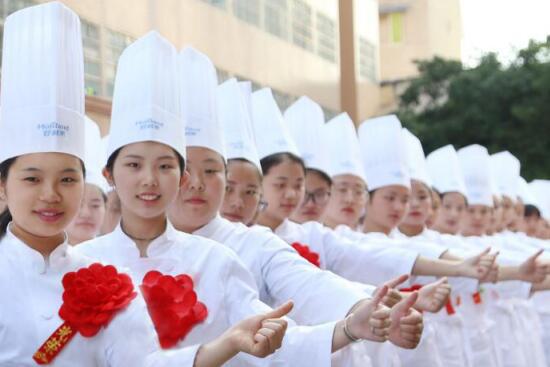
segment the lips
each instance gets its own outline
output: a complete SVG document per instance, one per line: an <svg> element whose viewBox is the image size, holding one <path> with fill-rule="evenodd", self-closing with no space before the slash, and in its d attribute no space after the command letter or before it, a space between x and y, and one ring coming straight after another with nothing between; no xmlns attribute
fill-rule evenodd
<svg viewBox="0 0 550 367"><path fill-rule="evenodd" d="M352 208L350 207L346 207L341 210L341 211L347 214L354 214L355 212L356 211Z"/></svg>
<svg viewBox="0 0 550 367"><path fill-rule="evenodd" d="M296 206L292 204L284 204L280 206L282 207L281 208L285 210L290 211L294 210L294 209Z"/></svg>
<svg viewBox="0 0 550 367"><path fill-rule="evenodd" d="M161 195L156 193L151 192L147 192L145 193L141 193L137 195L138 198L143 201L149 202L153 202L157 200L161 197Z"/></svg>
<svg viewBox="0 0 550 367"><path fill-rule="evenodd" d="M421 216L421 213L417 211L413 211L408 214L413 217L417 217Z"/></svg>
<svg viewBox="0 0 550 367"><path fill-rule="evenodd" d="M227 219L234 222L242 222L243 218L242 216L236 214L230 213L223 213L222 215Z"/></svg>
<svg viewBox="0 0 550 367"><path fill-rule="evenodd" d="M316 210L307 210L302 212L302 215L309 216L316 216L318 214Z"/></svg>
<svg viewBox="0 0 550 367"><path fill-rule="evenodd" d="M58 210L52 209L38 209L40 210L35 210L34 212L42 221L50 223L53 223L59 220L64 214L63 212Z"/></svg>
<svg viewBox="0 0 550 367"><path fill-rule="evenodd" d="M198 197L192 197L192 198L185 200L185 202L194 205L202 205L206 203L207 202L205 199Z"/></svg>

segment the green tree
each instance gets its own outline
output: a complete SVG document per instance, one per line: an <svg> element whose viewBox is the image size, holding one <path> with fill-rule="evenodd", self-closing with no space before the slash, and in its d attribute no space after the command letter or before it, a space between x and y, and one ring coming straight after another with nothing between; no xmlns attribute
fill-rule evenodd
<svg viewBox="0 0 550 367"><path fill-rule="evenodd" d="M457 148L475 143L481 144L487 147L491 153L507 149L522 161L522 175L529 180L535 178L550 178L550 160L548 156L550 149L550 39L545 42L530 42L529 46L517 52L515 59L508 66L500 63L495 54L485 54L476 67L466 68L459 62L447 60L437 57L428 61L417 61L420 76L413 80L400 98L399 116L404 125L420 137L427 153L446 144L452 144Z"/></svg>

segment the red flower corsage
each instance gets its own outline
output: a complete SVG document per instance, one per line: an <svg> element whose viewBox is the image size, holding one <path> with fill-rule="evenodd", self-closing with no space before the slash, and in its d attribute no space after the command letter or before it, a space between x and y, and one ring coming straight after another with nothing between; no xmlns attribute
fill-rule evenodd
<svg viewBox="0 0 550 367"><path fill-rule="evenodd" d="M206 306L198 300L191 277L184 274L175 276L165 275L157 271L150 271L144 276L141 288L144 298L147 304L148 311L154 325L162 348L169 348L174 346L181 340L198 324L204 321L208 314Z"/></svg>
<svg viewBox="0 0 550 367"><path fill-rule="evenodd" d="M39 364L48 364L54 359L77 332L86 337L93 337L114 318L115 314L126 307L137 295L130 277L126 274L117 272L116 267L109 265L105 266L95 262L86 268L82 268L75 272L68 272L63 278L62 283L64 288L63 297L63 303L59 310L59 316L65 321L46 341L32 357Z"/></svg>
<svg viewBox="0 0 550 367"><path fill-rule="evenodd" d="M320 260L319 256L320 255L315 252L311 251L307 245L303 245L298 242L295 242L290 245L299 253L300 257L301 256L307 260L312 264L318 267L320 267Z"/></svg>

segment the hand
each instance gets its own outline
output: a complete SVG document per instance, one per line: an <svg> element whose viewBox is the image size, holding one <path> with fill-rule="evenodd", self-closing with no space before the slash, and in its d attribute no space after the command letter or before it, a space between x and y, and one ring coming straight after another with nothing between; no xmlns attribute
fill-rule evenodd
<svg viewBox="0 0 550 367"><path fill-rule="evenodd" d="M348 316L348 329L353 336L360 339L364 339L377 342L383 342L387 340L390 323L390 309L381 304L382 300L386 295L388 291L388 286L383 286L375 292L373 299L367 302L363 302L353 313Z"/></svg>
<svg viewBox="0 0 550 367"><path fill-rule="evenodd" d="M390 308L394 306L404 298L397 288L400 285L405 282L410 277L407 275L402 275L389 281L383 284L388 287L388 292L384 298L382 299L382 303L386 306Z"/></svg>
<svg viewBox="0 0 550 367"><path fill-rule="evenodd" d="M531 256L520 265L518 271L519 271L520 279L527 282L538 283L543 282L550 270L550 266L548 264L544 263L538 259L543 252L543 248Z"/></svg>
<svg viewBox="0 0 550 367"><path fill-rule="evenodd" d="M273 353L281 347L283 338L286 332L288 322L281 318L289 313L293 308L293 304L290 300L278 308L264 314L251 317L243 320L235 325L227 331L230 340L235 349L239 352L243 352L254 356L263 358Z"/></svg>
<svg viewBox="0 0 550 367"><path fill-rule="evenodd" d="M396 346L407 349L414 349L419 344L423 329L423 317L421 313L413 309L412 306L416 303L418 296L418 292L413 292L409 297L403 300L391 309L391 324L389 332L389 340Z"/></svg>
<svg viewBox="0 0 550 367"><path fill-rule="evenodd" d="M499 252L495 252L495 261L492 266L489 272L484 278L480 279L480 282L485 283L495 283L498 281L500 265L496 261L497 256L498 258Z"/></svg>
<svg viewBox="0 0 550 367"><path fill-rule="evenodd" d="M447 302L451 292L451 287L448 282L447 278L442 278L439 280L422 287L418 292L418 298L414 306L417 310L421 311L425 311L435 313L440 311L444 307Z"/></svg>
<svg viewBox="0 0 550 367"><path fill-rule="evenodd" d="M491 269L496 259L497 254L489 254L491 248L487 248L479 254L472 257L468 258L463 261L459 263L459 276L474 278L480 280L487 276Z"/></svg>

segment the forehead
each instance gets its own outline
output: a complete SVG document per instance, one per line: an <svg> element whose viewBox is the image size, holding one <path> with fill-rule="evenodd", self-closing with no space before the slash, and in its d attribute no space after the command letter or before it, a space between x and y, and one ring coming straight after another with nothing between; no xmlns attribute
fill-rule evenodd
<svg viewBox="0 0 550 367"><path fill-rule="evenodd" d="M333 184L338 185L351 185L364 187L366 186L363 180L359 177L354 175L346 174L345 175L341 175L333 176Z"/></svg>
<svg viewBox="0 0 550 367"><path fill-rule="evenodd" d="M82 166L81 161L75 156L63 153L47 152L49 153L39 153L25 154L18 157L17 158L12 165L11 168L18 170L33 169L50 172L62 172L69 169L72 170L82 171Z"/></svg>
<svg viewBox="0 0 550 367"><path fill-rule="evenodd" d="M120 156L123 157L129 155L139 156L146 158L163 156L164 157L171 157L176 158L176 154L173 148L165 144L159 142L149 141L144 142L138 142L127 145L122 148L120 152Z"/></svg>
<svg viewBox="0 0 550 367"><path fill-rule="evenodd" d="M397 195L402 196L409 195L410 191L407 187L399 185L392 185L388 186L384 186L376 190L379 192L383 194Z"/></svg>
<svg viewBox="0 0 550 367"><path fill-rule="evenodd" d="M218 153L211 149L203 147L193 146L191 147L186 147L187 159L189 163L193 162L194 163L208 162L224 164L224 160L222 156Z"/></svg>
<svg viewBox="0 0 550 367"><path fill-rule="evenodd" d="M257 167L253 164L249 162L245 161L241 161L229 160L228 165L228 169L227 176L229 180L240 181L247 181L247 183L254 182L255 184L259 184L261 177L260 173Z"/></svg>

